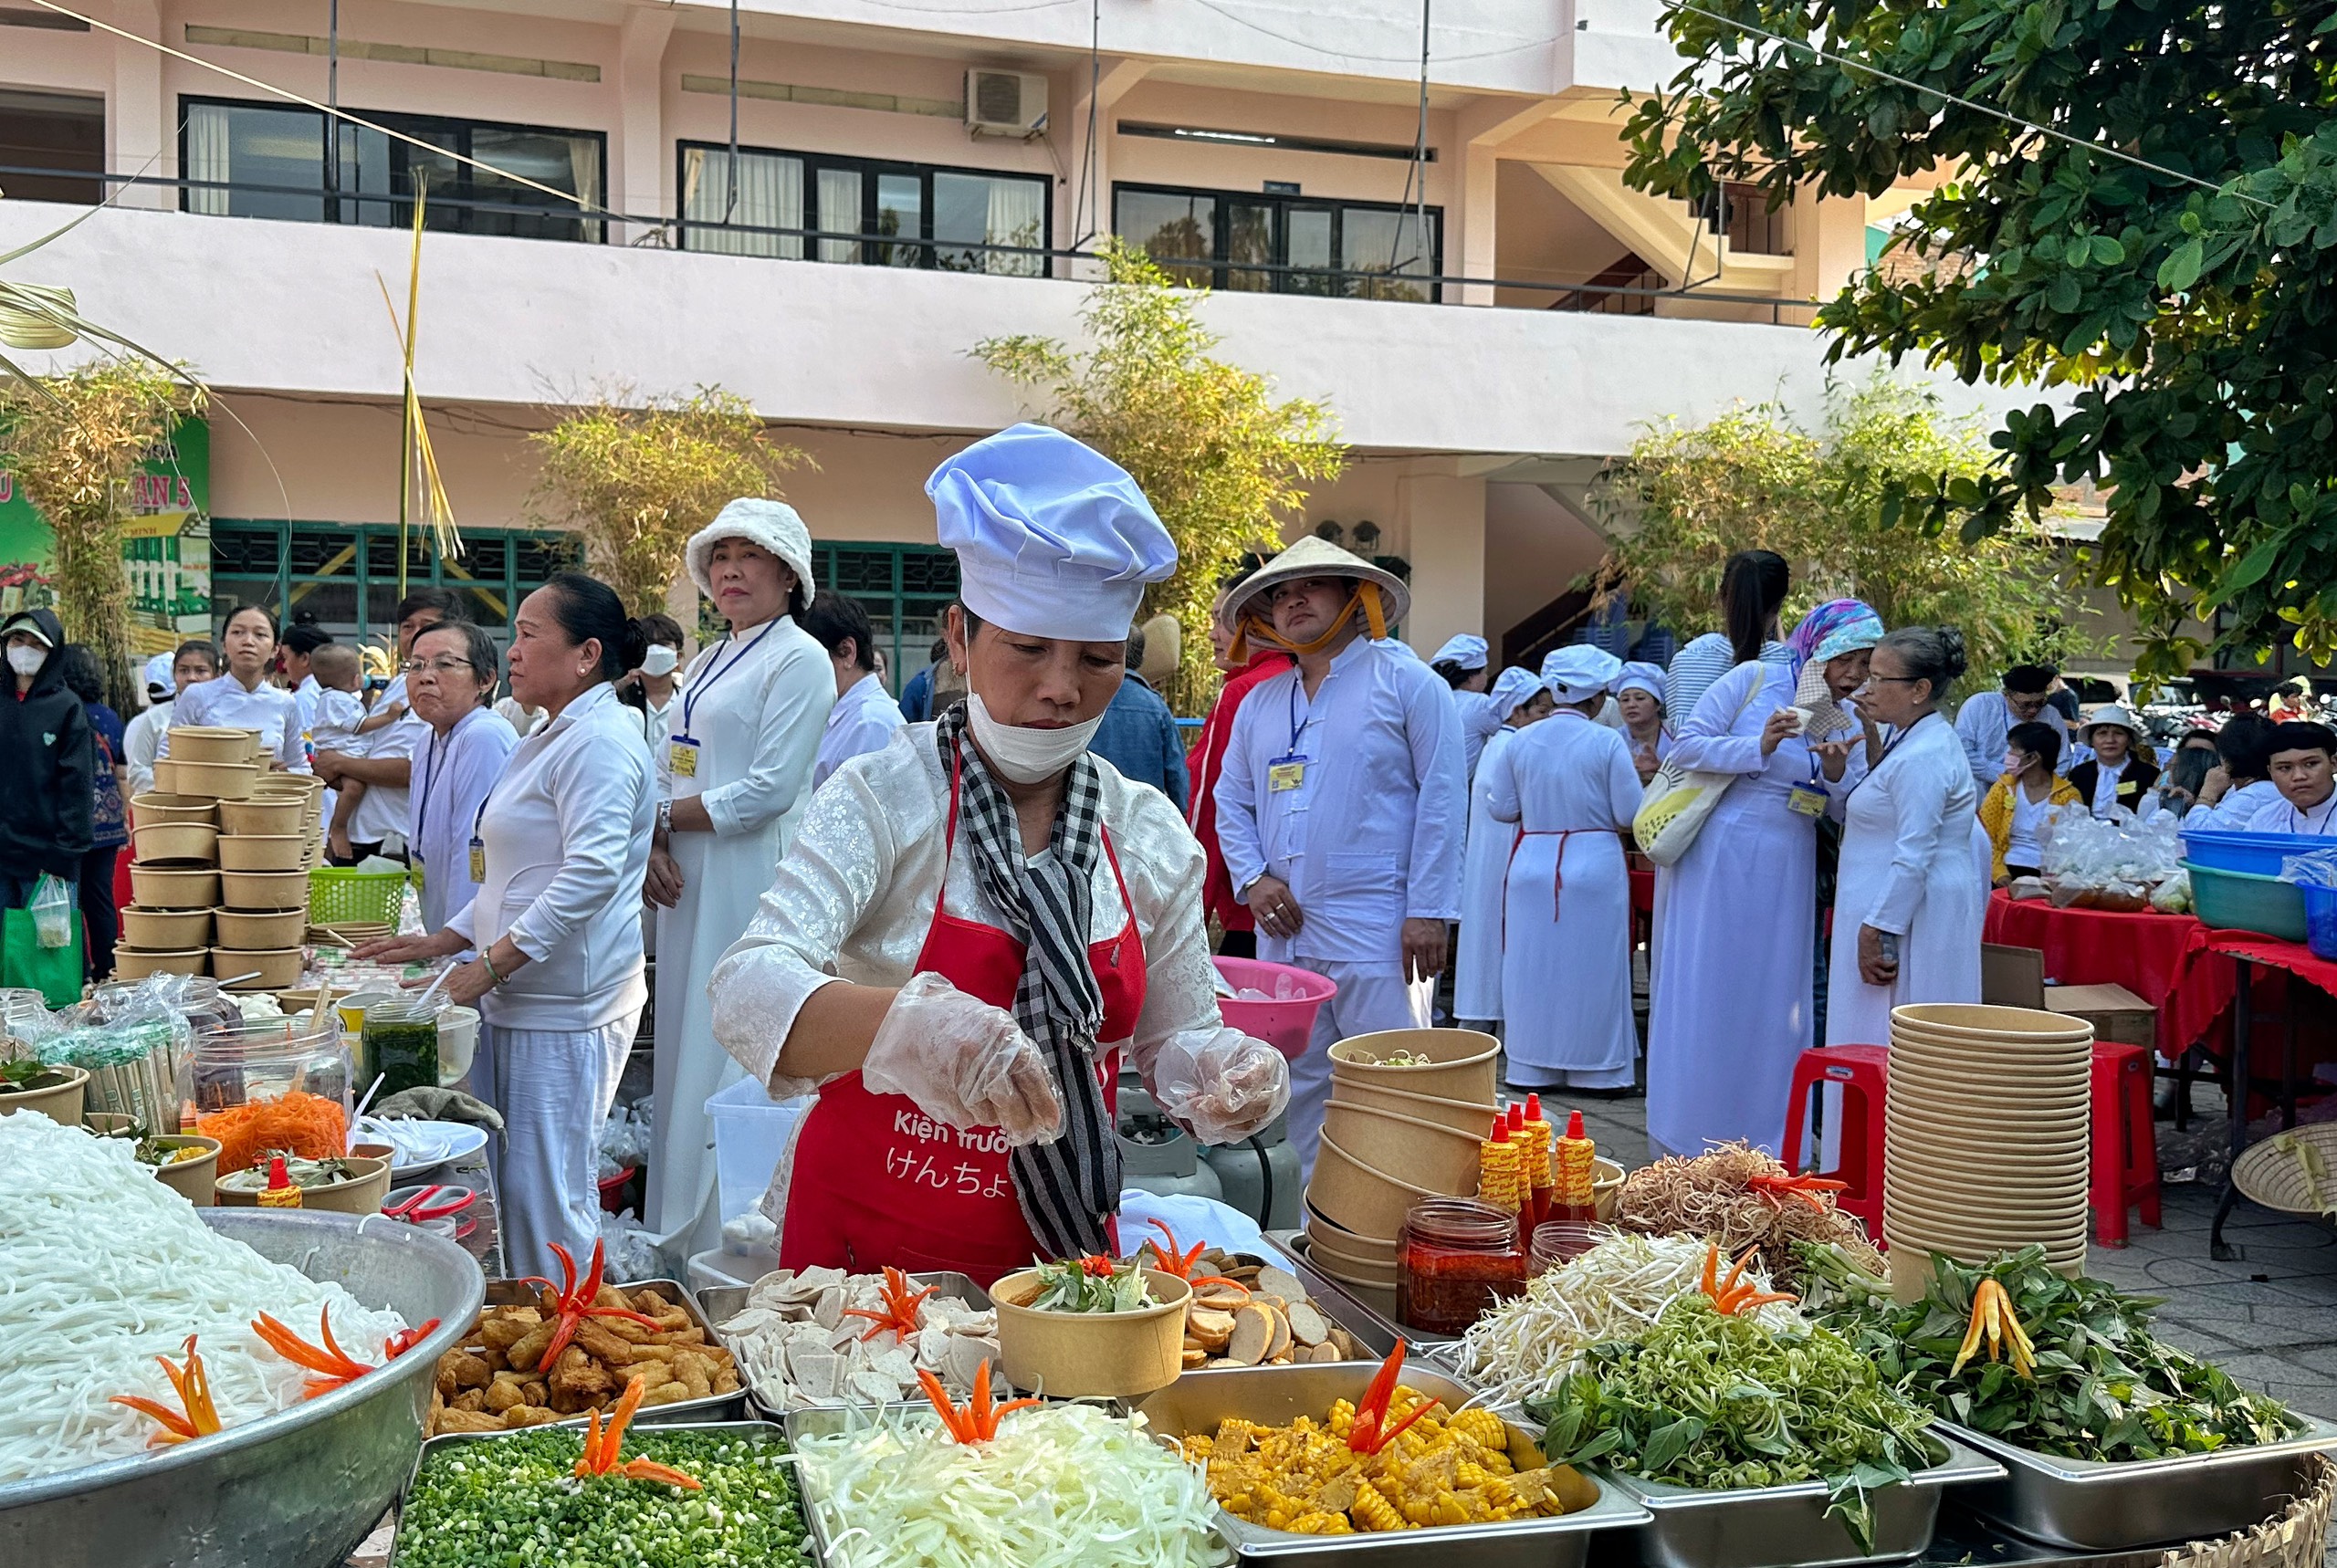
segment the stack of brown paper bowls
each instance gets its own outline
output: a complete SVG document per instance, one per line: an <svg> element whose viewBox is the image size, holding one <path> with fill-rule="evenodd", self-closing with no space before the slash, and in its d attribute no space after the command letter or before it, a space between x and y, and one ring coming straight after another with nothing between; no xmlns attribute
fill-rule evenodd
<svg viewBox="0 0 2337 1568"><path fill-rule="evenodd" d="M158 972L200 976L207 973L212 907L217 901L217 800L209 794L158 790L134 796L130 802L131 903L121 910L122 940L116 949L116 977L131 981ZM240 739L242 731L187 732L216 745L219 734Z"/></svg>
<svg viewBox="0 0 2337 1568"><path fill-rule="evenodd" d="M1938 1252L1972 1265L1996 1252L2041 1244L2053 1268L2074 1276L2083 1265L2090 1218L2088 1197L2091 1025L2063 1015L2021 1009L1919 1003L1894 1009L1888 1092L1883 1230L1890 1244L1892 1281L1902 1299L1919 1295L1929 1275L1928 1253Z"/></svg>
<svg viewBox="0 0 2337 1568"><path fill-rule="evenodd" d="M1490 1134L1495 1113L1498 1041L1475 1031L1444 1029L1383 1031L1340 1040L1330 1049L1332 1087L1305 1206L1311 1257L1323 1273L1360 1291L1392 1291L1396 1281L1398 1236L1407 1209L1420 1197L1472 1196L1477 1187L1481 1142ZM1422 1066L1387 1066L1379 1062L1402 1051L1429 1059Z"/></svg>
<svg viewBox="0 0 2337 1568"><path fill-rule="evenodd" d="M256 810L246 826L229 823L224 804L222 826L229 831L297 836L301 841L299 869L313 869L323 862L324 832L321 808L325 789L324 781L309 774L271 772L262 777L246 803ZM272 825L262 825L262 813ZM297 814L288 811L297 806Z"/></svg>

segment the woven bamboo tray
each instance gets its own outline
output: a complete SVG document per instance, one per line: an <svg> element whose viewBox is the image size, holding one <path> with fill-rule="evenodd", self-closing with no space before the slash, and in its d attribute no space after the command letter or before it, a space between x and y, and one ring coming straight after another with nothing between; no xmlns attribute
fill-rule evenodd
<svg viewBox="0 0 2337 1568"><path fill-rule="evenodd" d="M2337 1123L2316 1123L2294 1128L2252 1144L2234 1164L2230 1177L2240 1192L2261 1206L2282 1212L2311 1216L2337 1214Z"/></svg>

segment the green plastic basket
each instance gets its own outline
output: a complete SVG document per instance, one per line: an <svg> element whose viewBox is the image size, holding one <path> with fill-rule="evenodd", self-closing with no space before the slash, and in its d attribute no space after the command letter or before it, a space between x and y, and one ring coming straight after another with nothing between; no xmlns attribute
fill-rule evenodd
<svg viewBox="0 0 2337 1568"><path fill-rule="evenodd" d="M2300 888L2277 877L2213 868L2185 862L2191 878L2195 913L2208 927L2252 932L2291 942L2305 942L2308 933L2303 899Z"/></svg>
<svg viewBox="0 0 2337 1568"><path fill-rule="evenodd" d="M394 931L399 924L406 872L365 872L343 868L319 867L309 873L309 920L311 925L328 925L347 922L372 922L385 925Z"/></svg>

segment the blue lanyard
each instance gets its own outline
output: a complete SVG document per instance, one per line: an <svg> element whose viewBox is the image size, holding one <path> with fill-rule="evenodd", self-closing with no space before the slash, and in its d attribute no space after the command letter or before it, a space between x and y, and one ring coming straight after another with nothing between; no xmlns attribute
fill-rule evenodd
<svg viewBox="0 0 2337 1568"><path fill-rule="evenodd" d="M693 719L695 702L702 695L723 675L738 665L777 625L779 618L773 618L754 639L741 647L726 662L719 661L709 666L705 680L690 682L682 694L683 719L681 738L695 741Z"/></svg>
<svg viewBox="0 0 2337 1568"><path fill-rule="evenodd" d="M434 733L425 759L425 775L422 784L415 819L413 848L417 855L421 854L426 825L427 812L433 789L440 782L441 771L439 767L442 741L451 741L452 730L444 738Z"/></svg>
<svg viewBox="0 0 2337 1568"><path fill-rule="evenodd" d="M2337 810L2323 818L2321 825L2309 835L2302 831L2308 821L2308 816L2300 814L2291 802L2290 807L2291 817L2291 825L2297 836L2328 836L2330 821L2337 819Z"/></svg>
<svg viewBox="0 0 2337 1568"><path fill-rule="evenodd" d="M1294 683L1289 696L1290 737L1285 756L1294 756L1300 736L1306 725L1312 722L1311 702L1309 713L1302 718L1298 712L1298 702L1303 673L1294 669Z"/></svg>

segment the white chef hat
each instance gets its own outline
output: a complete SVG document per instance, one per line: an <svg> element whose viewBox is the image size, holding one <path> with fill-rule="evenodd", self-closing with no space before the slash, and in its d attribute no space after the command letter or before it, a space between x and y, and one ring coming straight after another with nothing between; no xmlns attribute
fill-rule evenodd
<svg viewBox="0 0 2337 1568"><path fill-rule="evenodd" d="M958 554L963 605L982 620L1026 635L1090 642L1125 641L1148 584L1170 577L1179 560L1174 544L1137 483L1116 464L1074 438L1047 426L1025 423L990 435L944 461L925 486L936 508L938 542Z"/></svg>
<svg viewBox="0 0 2337 1568"><path fill-rule="evenodd" d="M1612 689L1617 695L1632 689L1644 691L1661 702L1665 699L1666 675L1661 667L1652 663L1641 661L1630 661L1622 664L1620 673L1615 679Z"/></svg>
<svg viewBox="0 0 2337 1568"><path fill-rule="evenodd" d="M1501 671L1493 683L1489 694L1494 713L1499 719L1506 721L1518 706L1542 687L1543 682L1534 672L1516 666L1509 666Z"/></svg>
<svg viewBox="0 0 2337 1568"><path fill-rule="evenodd" d="M1427 662L1433 665L1450 662L1462 670L1472 672L1485 668L1489 659L1489 644L1483 637L1472 634L1458 634L1447 640Z"/></svg>
<svg viewBox="0 0 2337 1568"><path fill-rule="evenodd" d="M760 497L740 497L728 502L707 526L693 536L686 548L686 562L691 577L700 592L712 599L708 564L715 546L725 539L740 538L772 552L793 570L800 581L802 597L806 603L816 591L808 529L798 513L783 502Z"/></svg>
<svg viewBox="0 0 2337 1568"><path fill-rule="evenodd" d="M1545 657L1539 671L1542 682L1550 688L1560 703L1579 703L1605 695L1623 664L1614 655L1589 644L1573 644L1558 648Z"/></svg>
<svg viewBox="0 0 2337 1568"><path fill-rule="evenodd" d="M150 705L172 695L175 690L174 658L172 653L162 653L150 657L142 670L142 681Z"/></svg>

